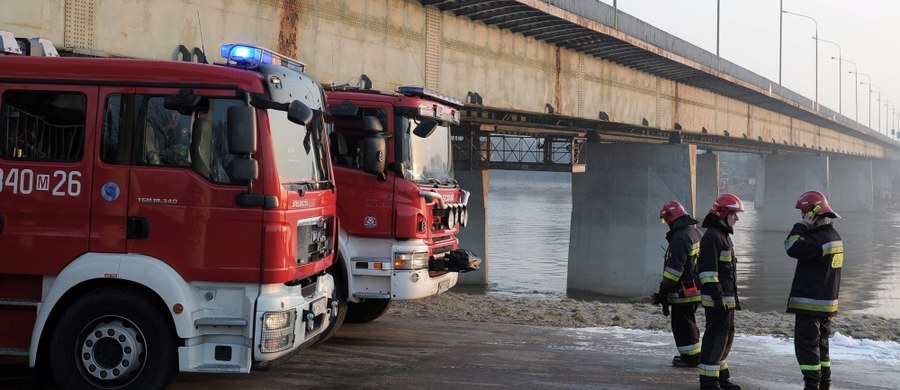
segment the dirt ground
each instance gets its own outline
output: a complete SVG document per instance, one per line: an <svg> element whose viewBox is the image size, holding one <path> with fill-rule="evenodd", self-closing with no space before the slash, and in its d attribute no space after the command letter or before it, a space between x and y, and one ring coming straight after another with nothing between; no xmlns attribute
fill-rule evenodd
<svg viewBox="0 0 900 390"><path fill-rule="evenodd" d="M328 389L661 389L699 389L697 369L674 368L669 362L676 351L665 320L656 307L638 303L606 304L568 300L524 300L517 298L446 293L436 297L396 304L383 318L367 324L346 324L336 336L327 342L300 353L272 370L233 375L207 374L178 374L171 385L171 389L288 389L305 388ZM789 331L793 318L781 314L738 312L738 336L728 360L733 380L748 389L780 390L802 388L802 381L790 342L781 335ZM893 365L896 359L849 359L833 358L834 389L900 389L900 371ZM846 316L842 321L842 328L859 336L869 334L883 340L895 339L897 328L884 319ZM28 368L0 362L0 389L29 388ZM870 326L857 326L857 320Z"/></svg>

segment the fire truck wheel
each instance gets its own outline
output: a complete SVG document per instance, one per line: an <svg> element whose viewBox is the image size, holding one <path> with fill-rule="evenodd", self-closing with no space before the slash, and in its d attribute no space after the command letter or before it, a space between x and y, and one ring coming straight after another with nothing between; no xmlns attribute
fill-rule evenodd
<svg viewBox="0 0 900 390"><path fill-rule="evenodd" d="M147 300L145 296L126 286L106 286L87 293L72 303L62 314L53 329L49 347L49 369L60 388L87 389L99 388L103 389L122 388L159 389L164 387L177 369L175 335L167 315Z"/></svg>
<svg viewBox="0 0 900 390"><path fill-rule="evenodd" d="M392 300L388 299L366 299L358 303L349 303L345 321L351 323L365 323L373 321L380 317L390 308Z"/></svg>

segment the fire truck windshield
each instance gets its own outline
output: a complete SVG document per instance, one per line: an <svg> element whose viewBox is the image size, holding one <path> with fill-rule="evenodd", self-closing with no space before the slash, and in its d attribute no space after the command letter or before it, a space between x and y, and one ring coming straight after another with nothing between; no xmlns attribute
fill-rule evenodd
<svg viewBox="0 0 900 390"><path fill-rule="evenodd" d="M272 131L272 143L275 153L277 165L282 185L291 190L314 190L327 188L331 186L330 170L324 143L322 115L320 111L314 111L314 118L308 127L289 121L285 112L276 110L268 110L270 123Z"/></svg>
<svg viewBox="0 0 900 390"><path fill-rule="evenodd" d="M408 142L409 152L404 158L405 175L413 181L444 185L455 185L456 181L453 178L452 163L450 145L450 128L439 123L427 138L421 138L411 133L418 123L416 119L403 117L401 120L409 121L408 131L406 133L406 142Z"/></svg>

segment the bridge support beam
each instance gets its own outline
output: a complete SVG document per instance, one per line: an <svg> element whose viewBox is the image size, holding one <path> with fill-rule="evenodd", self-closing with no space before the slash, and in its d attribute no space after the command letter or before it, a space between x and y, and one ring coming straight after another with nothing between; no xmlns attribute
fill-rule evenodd
<svg viewBox="0 0 900 390"><path fill-rule="evenodd" d="M890 201L893 196L893 179L898 167L896 162L889 160L876 160L873 164L873 194L875 199L885 201Z"/></svg>
<svg viewBox="0 0 900 390"><path fill-rule="evenodd" d="M488 284L487 227L487 211L490 175L489 170L475 170L459 169L454 171L454 176L462 189L469 191L470 195L467 206L468 218L467 226L463 227L458 237L460 248L470 250L483 259L480 270L460 274L458 283L483 286Z"/></svg>
<svg viewBox="0 0 900 390"><path fill-rule="evenodd" d="M845 212L873 212L874 195L873 174L873 165L871 160L863 158L843 157L831 157L829 163L829 176L830 190L828 195L829 203L838 213Z"/></svg>
<svg viewBox="0 0 900 390"><path fill-rule="evenodd" d="M768 155L763 157L762 172L758 172L757 185L762 185L762 191L757 190L757 198L762 200L756 202L760 227L764 230L772 230L787 231L795 222L799 221L799 214L794 208L797 197L804 192L810 190L818 190L828 195L828 158L823 156L819 157Z"/></svg>
<svg viewBox="0 0 900 390"><path fill-rule="evenodd" d="M698 220L702 220L719 194L719 188L718 183L720 175L719 164L719 155L711 153L704 153L697 156L697 202L696 206L691 214Z"/></svg>
<svg viewBox="0 0 900 390"><path fill-rule="evenodd" d="M567 291L571 293L589 293L620 297L644 296L657 289L663 266L666 226L659 221L658 212L665 201L675 198L690 208L696 198L696 146L683 144L650 145L634 144L595 144L589 146L590 152L586 154L587 170L572 177L572 212L568 261Z"/></svg>

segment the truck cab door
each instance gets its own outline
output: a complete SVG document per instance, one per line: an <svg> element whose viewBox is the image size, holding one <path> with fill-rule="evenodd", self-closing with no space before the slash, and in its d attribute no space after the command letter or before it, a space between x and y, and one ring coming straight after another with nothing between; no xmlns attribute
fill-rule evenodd
<svg viewBox="0 0 900 390"><path fill-rule="evenodd" d="M338 213L342 229L351 235L369 237L392 238L394 229L394 189L395 173L389 172L383 176L363 171L362 156L366 137L378 136L362 128L362 121L336 119L332 125L330 139L331 152L334 162L335 179L338 190ZM361 115L365 115L383 118L383 129L393 129L391 106L365 102L353 102L360 107ZM392 161L394 155L392 151L393 139L388 138L387 161Z"/></svg>
<svg viewBox="0 0 900 390"><path fill-rule="evenodd" d="M129 173L126 230L127 252L146 255L166 262L187 280L216 280L226 282L258 282L261 277L259 270L262 250L263 209L236 205L238 196L247 190L246 183L232 183L228 172L229 163L235 157L229 154L226 139L227 111L230 106L246 104L231 90L193 90L195 94L202 96L202 106L194 110L176 111L165 107L165 97L179 93L179 89L159 88L138 88L136 101L134 142ZM264 186L266 178L262 177L255 185Z"/></svg>

